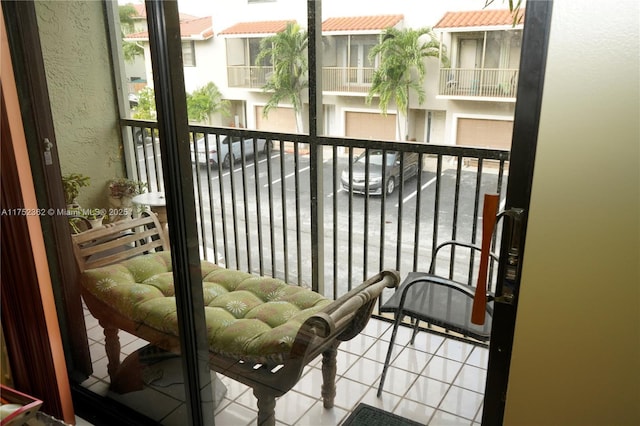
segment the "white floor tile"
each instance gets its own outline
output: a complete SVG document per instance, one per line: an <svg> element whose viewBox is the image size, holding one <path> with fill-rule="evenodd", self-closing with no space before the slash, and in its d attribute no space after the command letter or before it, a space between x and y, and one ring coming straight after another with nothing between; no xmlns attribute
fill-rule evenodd
<svg viewBox="0 0 640 426"><path fill-rule="evenodd" d="M407 392L405 398L427 405L434 407L438 407L451 385L450 384L426 377L419 377Z"/></svg>
<svg viewBox="0 0 640 426"><path fill-rule="evenodd" d="M407 400L400 404L399 404L397 408L392 412L396 414L415 421L424 424L426 424L433 414L435 410L431 407L412 401Z"/></svg>
<svg viewBox="0 0 640 426"><path fill-rule="evenodd" d="M351 411L368 391L370 387L346 378L340 378L336 384L336 391L335 406Z"/></svg>
<svg viewBox="0 0 640 426"><path fill-rule="evenodd" d="M383 364L366 358L361 358L345 372L344 377L367 385L377 385L383 369Z"/></svg>
<svg viewBox="0 0 640 426"><path fill-rule="evenodd" d="M420 351L408 346L407 345L393 361L393 365L399 368L404 369L419 374L424 370L426 366L433 356L432 354Z"/></svg>
<svg viewBox="0 0 640 426"><path fill-rule="evenodd" d="M348 411L338 407L334 407L330 409L325 409L322 402L318 401L298 420L297 425L302 426L333 426L341 424L345 420L349 413Z"/></svg>
<svg viewBox="0 0 640 426"><path fill-rule="evenodd" d="M284 424L291 425L297 424L298 420L305 415L309 408L317 402L316 400L307 396L294 391L290 391L278 399L277 398L275 411L276 413L276 419Z"/></svg>
<svg viewBox="0 0 640 426"><path fill-rule="evenodd" d="M486 370L470 365L464 365L453 383L454 385L480 393L484 393L486 382Z"/></svg>
<svg viewBox="0 0 640 426"><path fill-rule="evenodd" d="M472 423L469 420L449 413L437 410L431 420L428 424L430 426L468 426Z"/></svg>
<svg viewBox="0 0 640 426"><path fill-rule="evenodd" d="M433 356L424 369L421 374L428 377L445 382L451 383L458 374L463 364L459 362L448 359L438 356Z"/></svg>
<svg viewBox="0 0 640 426"><path fill-rule="evenodd" d="M362 334L361 334L346 342L341 343L339 347L341 350L349 352L354 354L361 355L363 354L376 343L376 339Z"/></svg>
<svg viewBox="0 0 640 426"><path fill-rule="evenodd" d="M377 386L370 389L364 396L360 402L367 404L371 406L377 407L389 412L392 412L401 400L399 396L383 391L380 398L377 397Z"/></svg>
<svg viewBox="0 0 640 426"><path fill-rule="evenodd" d="M231 403L215 416L215 422L216 426L243 426L255 423L257 418L257 412L249 409L239 404Z"/></svg>
<svg viewBox="0 0 640 426"><path fill-rule="evenodd" d="M468 343L450 339L446 339L443 343L439 348L436 353L436 355L457 361L464 362L472 351L474 346Z"/></svg>
<svg viewBox="0 0 640 426"><path fill-rule="evenodd" d="M427 332L421 331L416 335L413 346L408 346L421 351L433 354L435 354L442 344L446 339L442 336Z"/></svg>
<svg viewBox="0 0 640 426"><path fill-rule="evenodd" d="M296 391L314 398L321 398L321 389L323 382L322 371L318 368L312 368L304 374L300 380L291 390Z"/></svg>
<svg viewBox="0 0 640 426"><path fill-rule="evenodd" d="M336 359L337 363L336 367L338 376L342 376L352 365L354 365L357 360L360 359L360 355L355 354L341 350L339 350Z"/></svg>
<svg viewBox="0 0 640 426"><path fill-rule="evenodd" d="M378 320L372 317L365 327L365 329L360 333L377 339L385 333L392 325L392 323L386 321Z"/></svg>
<svg viewBox="0 0 640 426"><path fill-rule="evenodd" d="M388 369L383 390L392 393L396 395L403 396L419 376L418 374L412 373L392 366Z"/></svg>
<svg viewBox="0 0 640 426"><path fill-rule="evenodd" d="M467 363L480 368L487 369L488 363L489 353L489 349L484 347L476 346L467 360Z"/></svg>
<svg viewBox="0 0 640 426"><path fill-rule="evenodd" d="M456 386L452 386L444 397L442 402L438 408L442 410L470 420L474 419L483 400L483 395L469 390L460 388Z"/></svg>
<svg viewBox="0 0 640 426"><path fill-rule="evenodd" d="M385 361L388 349L388 341L378 340L378 342L371 347L363 356L366 358L383 363ZM391 363L393 363L396 356L403 350L404 346L396 344L394 344L392 351L391 359Z"/></svg>

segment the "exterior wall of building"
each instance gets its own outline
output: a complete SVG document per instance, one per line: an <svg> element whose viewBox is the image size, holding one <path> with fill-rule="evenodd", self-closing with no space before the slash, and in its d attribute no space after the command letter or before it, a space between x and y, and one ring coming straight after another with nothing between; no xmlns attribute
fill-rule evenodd
<svg viewBox="0 0 640 426"><path fill-rule="evenodd" d="M124 175L121 137L119 133L118 116L107 35L103 32L87 30L93 28L105 28L104 7L99 1L37 1L36 8L40 32L47 35L41 38L42 48L62 173L80 173L91 177L90 186L81 189L78 201L85 208L107 207L106 183L110 178ZM96 154L102 161L96 161Z"/></svg>
<svg viewBox="0 0 640 426"><path fill-rule="evenodd" d="M214 38L196 43L196 67L185 67L185 83L187 93L213 80L226 98L246 105L246 123L239 122L245 127L254 128L259 120L255 115L256 107L264 105L269 98L258 89L228 87L227 74L227 64L244 64L244 51L239 48L243 37L218 35L223 30L239 22L245 22L290 19L295 20L303 27L307 25L306 3L294 0L279 0L275 2L251 3L227 0L200 6L197 11L181 10L183 12L212 17ZM513 103L506 102L456 101L437 98L439 79L439 61L435 58L427 58L427 73L424 85L426 96L425 102L420 105L414 92L410 97L411 116L413 121L410 125L409 138L424 142L428 139L433 143L455 144L455 119L459 115L501 119L513 115ZM379 0L367 2L364 10L361 2L348 2L331 0L323 2L323 20L333 17L393 14L404 14L402 26L416 28L435 25L447 11L480 10L483 5L474 0L467 0L455 2L430 2L426 7L423 1L413 0L398 3ZM346 111L380 113L375 100L369 106L365 101L365 94L349 95L325 95L322 101L335 112L325 119L333 120L324 127L331 129L331 135L343 137L345 126L344 119ZM327 66L344 66L346 58L345 50L336 43L328 47L322 62ZM427 135L427 111L439 111L438 116L431 114L436 134ZM210 124L233 122L235 117L216 117ZM396 130L396 138L401 139L400 134L404 134L404 118L399 116L401 131ZM445 33L442 37L451 52L451 37ZM492 8L505 8L504 4L491 4ZM395 107L391 104L389 113L395 113ZM149 70L147 80L152 84L151 74Z"/></svg>

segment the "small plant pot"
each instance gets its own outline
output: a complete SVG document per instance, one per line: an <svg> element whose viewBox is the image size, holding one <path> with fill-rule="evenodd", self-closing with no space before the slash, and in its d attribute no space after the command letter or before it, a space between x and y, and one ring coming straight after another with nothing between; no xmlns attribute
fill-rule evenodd
<svg viewBox="0 0 640 426"><path fill-rule="evenodd" d="M103 221L104 217L102 216L101 216L94 219L87 219L89 222L92 230L93 229L99 228L103 226Z"/></svg>

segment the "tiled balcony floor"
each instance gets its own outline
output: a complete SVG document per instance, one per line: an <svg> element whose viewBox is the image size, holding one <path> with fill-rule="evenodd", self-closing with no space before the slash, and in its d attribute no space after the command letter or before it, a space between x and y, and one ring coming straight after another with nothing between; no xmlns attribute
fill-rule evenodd
<svg viewBox="0 0 640 426"><path fill-rule="evenodd" d="M372 318L365 330L357 337L340 345L337 361L336 396L334 409L323 409L320 393L321 382L320 357L307 367L299 383L276 402L277 425L297 425L304 426L341 424L360 402L376 406L427 425L480 425L488 352L487 348L425 332L418 333L414 347L409 344L411 329L400 327L382 398L377 398L376 393L391 332L391 323ZM122 395L108 392L108 379L102 329L88 313L86 319L95 374L81 384L96 393L113 397L165 425L182 425L184 417L183 390L180 383L167 383ZM256 400L250 388L223 376L218 375L228 390L216 410L215 421L217 426L254 425L257 417ZM120 338L123 358L148 343L121 331Z"/></svg>

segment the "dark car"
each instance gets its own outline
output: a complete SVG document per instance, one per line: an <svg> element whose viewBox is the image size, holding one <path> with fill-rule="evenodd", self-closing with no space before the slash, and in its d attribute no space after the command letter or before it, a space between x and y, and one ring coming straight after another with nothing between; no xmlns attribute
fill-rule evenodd
<svg viewBox="0 0 640 426"><path fill-rule="evenodd" d="M386 163L384 180L382 174L382 168L383 150L371 150L369 153L369 176L368 193L372 195L382 195L384 189L387 194L392 194L397 186L400 182L400 165L401 153L394 151L386 151ZM342 172L341 177L341 183L343 188L348 191L351 188L356 193L366 194L366 152L364 152L353 160L353 168L351 180L349 177L349 168L345 168ZM404 153L404 171L403 178L406 180L416 175L418 171L418 163L419 157L417 153L410 153Z"/></svg>

